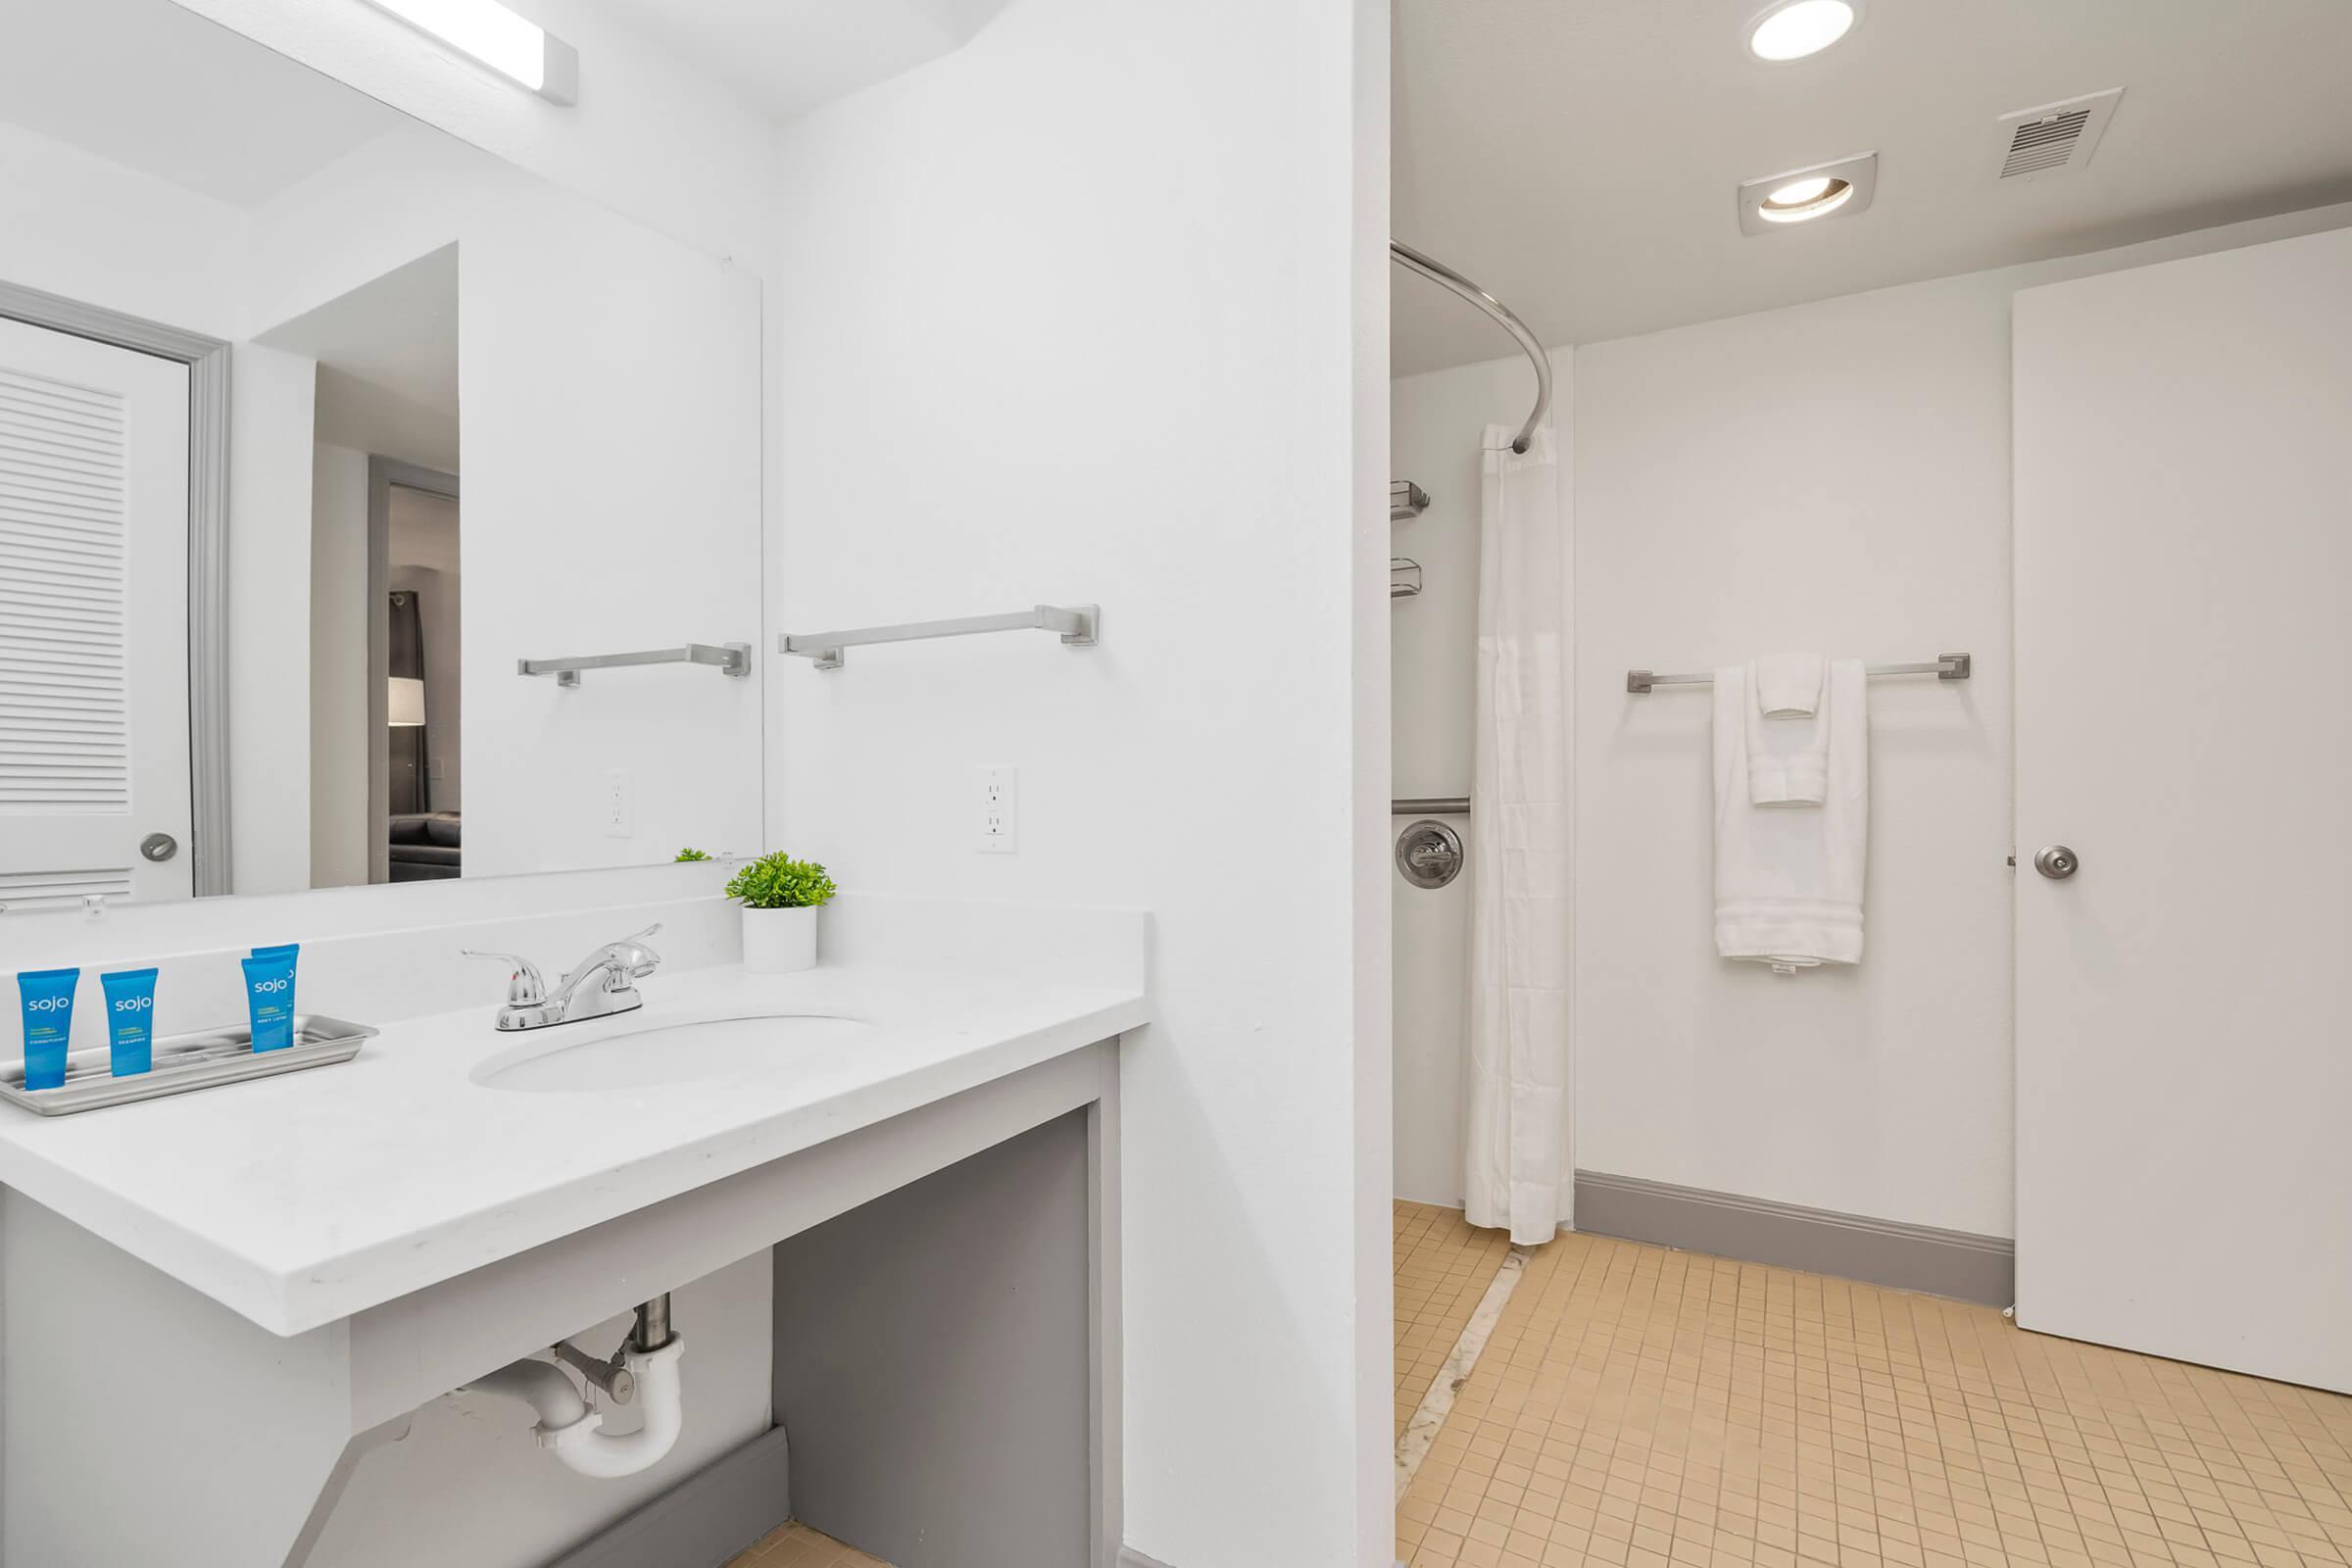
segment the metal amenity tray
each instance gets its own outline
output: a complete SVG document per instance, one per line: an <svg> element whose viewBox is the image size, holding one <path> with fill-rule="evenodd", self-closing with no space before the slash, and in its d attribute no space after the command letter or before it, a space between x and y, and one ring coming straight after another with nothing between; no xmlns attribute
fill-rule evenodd
<svg viewBox="0 0 2352 1568"><path fill-rule="evenodd" d="M251 1029L245 1025L159 1038L152 1045L152 1068L149 1072L117 1078L111 1074L111 1048L85 1049L68 1055L66 1083L55 1089L26 1091L22 1061L0 1066L0 1098L41 1115L61 1115L348 1061L377 1029L317 1014L298 1014L293 1045L258 1055L251 1048Z"/></svg>

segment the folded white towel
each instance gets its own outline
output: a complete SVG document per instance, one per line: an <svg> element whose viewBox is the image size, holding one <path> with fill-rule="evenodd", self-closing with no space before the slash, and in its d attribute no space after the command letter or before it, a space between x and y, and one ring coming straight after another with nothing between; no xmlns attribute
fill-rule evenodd
<svg viewBox="0 0 2352 1568"><path fill-rule="evenodd" d="M1757 705L1765 717L1814 716L1823 696L1826 659L1818 653L1764 656L1753 661Z"/></svg>
<svg viewBox="0 0 2352 1568"><path fill-rule="evenodd" d="M1759 808L1749 798L1748 736L1754 704L1747 665L1729 665L1714 672L1715 932L1718 952L1724 957L1768 963L1783 973L1823 963L1855 963L1861 959L1868 808L1866 685L1860 661L1831 662L1820 714L1828 729L1825 793L1819 809Z"/></svg>
<svg viewBox="0 0 2352 1568"><path fill-rule="evenodd" d="M1818 805L1825 801L1832 712L1823 698L1825 662L1820 654L1765 656L1748 662L1746 679L1756 699L1744 705L1749 801L1758 806Z"/></svg>

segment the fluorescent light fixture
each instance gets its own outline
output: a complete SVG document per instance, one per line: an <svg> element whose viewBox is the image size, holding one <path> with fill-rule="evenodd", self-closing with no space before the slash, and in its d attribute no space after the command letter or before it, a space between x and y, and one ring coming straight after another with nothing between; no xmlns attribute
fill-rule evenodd
<svg viewBox="0 0 2352 1568"><path fill-rule="evenodd" d="M1861 0L1781 0L1749 20L1746 44L1753 55L1768 62L1784 62L1802 58L1825 50L1844 37L1858 19Z"/></svg>
<svg viewBox="0 0 2352 1568"><path fill-rule="evenodd" d="M577 102L578 52L496 0L368 0L372 5L555 103L568 105Z"/></svg>
<svg viewBox="0 0 2352 1568"><path fill-rule="evenodd" d="M388 727L419 727L425 725L425 684L421 678L389 676L388 681Z"/></svg>
<svg viewBox="0 0 2352 1568"><path fill-rule="evenodd" d="M1742 182L1736 191L1740 231L1752 235L1778 231L1835 215L1852 216L1868 208L1875 194L1877 155L1873 152Z"/></svg>

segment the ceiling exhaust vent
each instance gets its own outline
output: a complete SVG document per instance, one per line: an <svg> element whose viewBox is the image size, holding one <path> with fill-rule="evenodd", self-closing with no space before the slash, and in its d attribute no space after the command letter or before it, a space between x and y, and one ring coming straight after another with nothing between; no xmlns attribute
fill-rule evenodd
<svg viewBox="0 0 2352 1568"><path fill-rule="evenodd" d="M1998 119L1990 166L1996 181L2028 182L2080 170L2087 165L2106 128L2124 89L2120 87L2004 115Z"/></svg>

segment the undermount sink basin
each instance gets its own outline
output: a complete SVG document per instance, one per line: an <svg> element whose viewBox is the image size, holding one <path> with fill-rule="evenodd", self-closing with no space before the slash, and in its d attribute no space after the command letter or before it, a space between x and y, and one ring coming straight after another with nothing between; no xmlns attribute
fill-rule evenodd
<svg viewBox="0 0 2352 1568"><path fill-rule="evenodd" d="M481 1086L507 1091L564 1093L642 1089L689 1081L765 1076L808 1061L810 1048L837 1045L874 1032L875 1025L858 1019L829 1014L764 1014L626 1027L569 1043L561 1040L562 1025L547 1032L555 1038L530 1042L480 1063L469 1076Z"/></svg>

